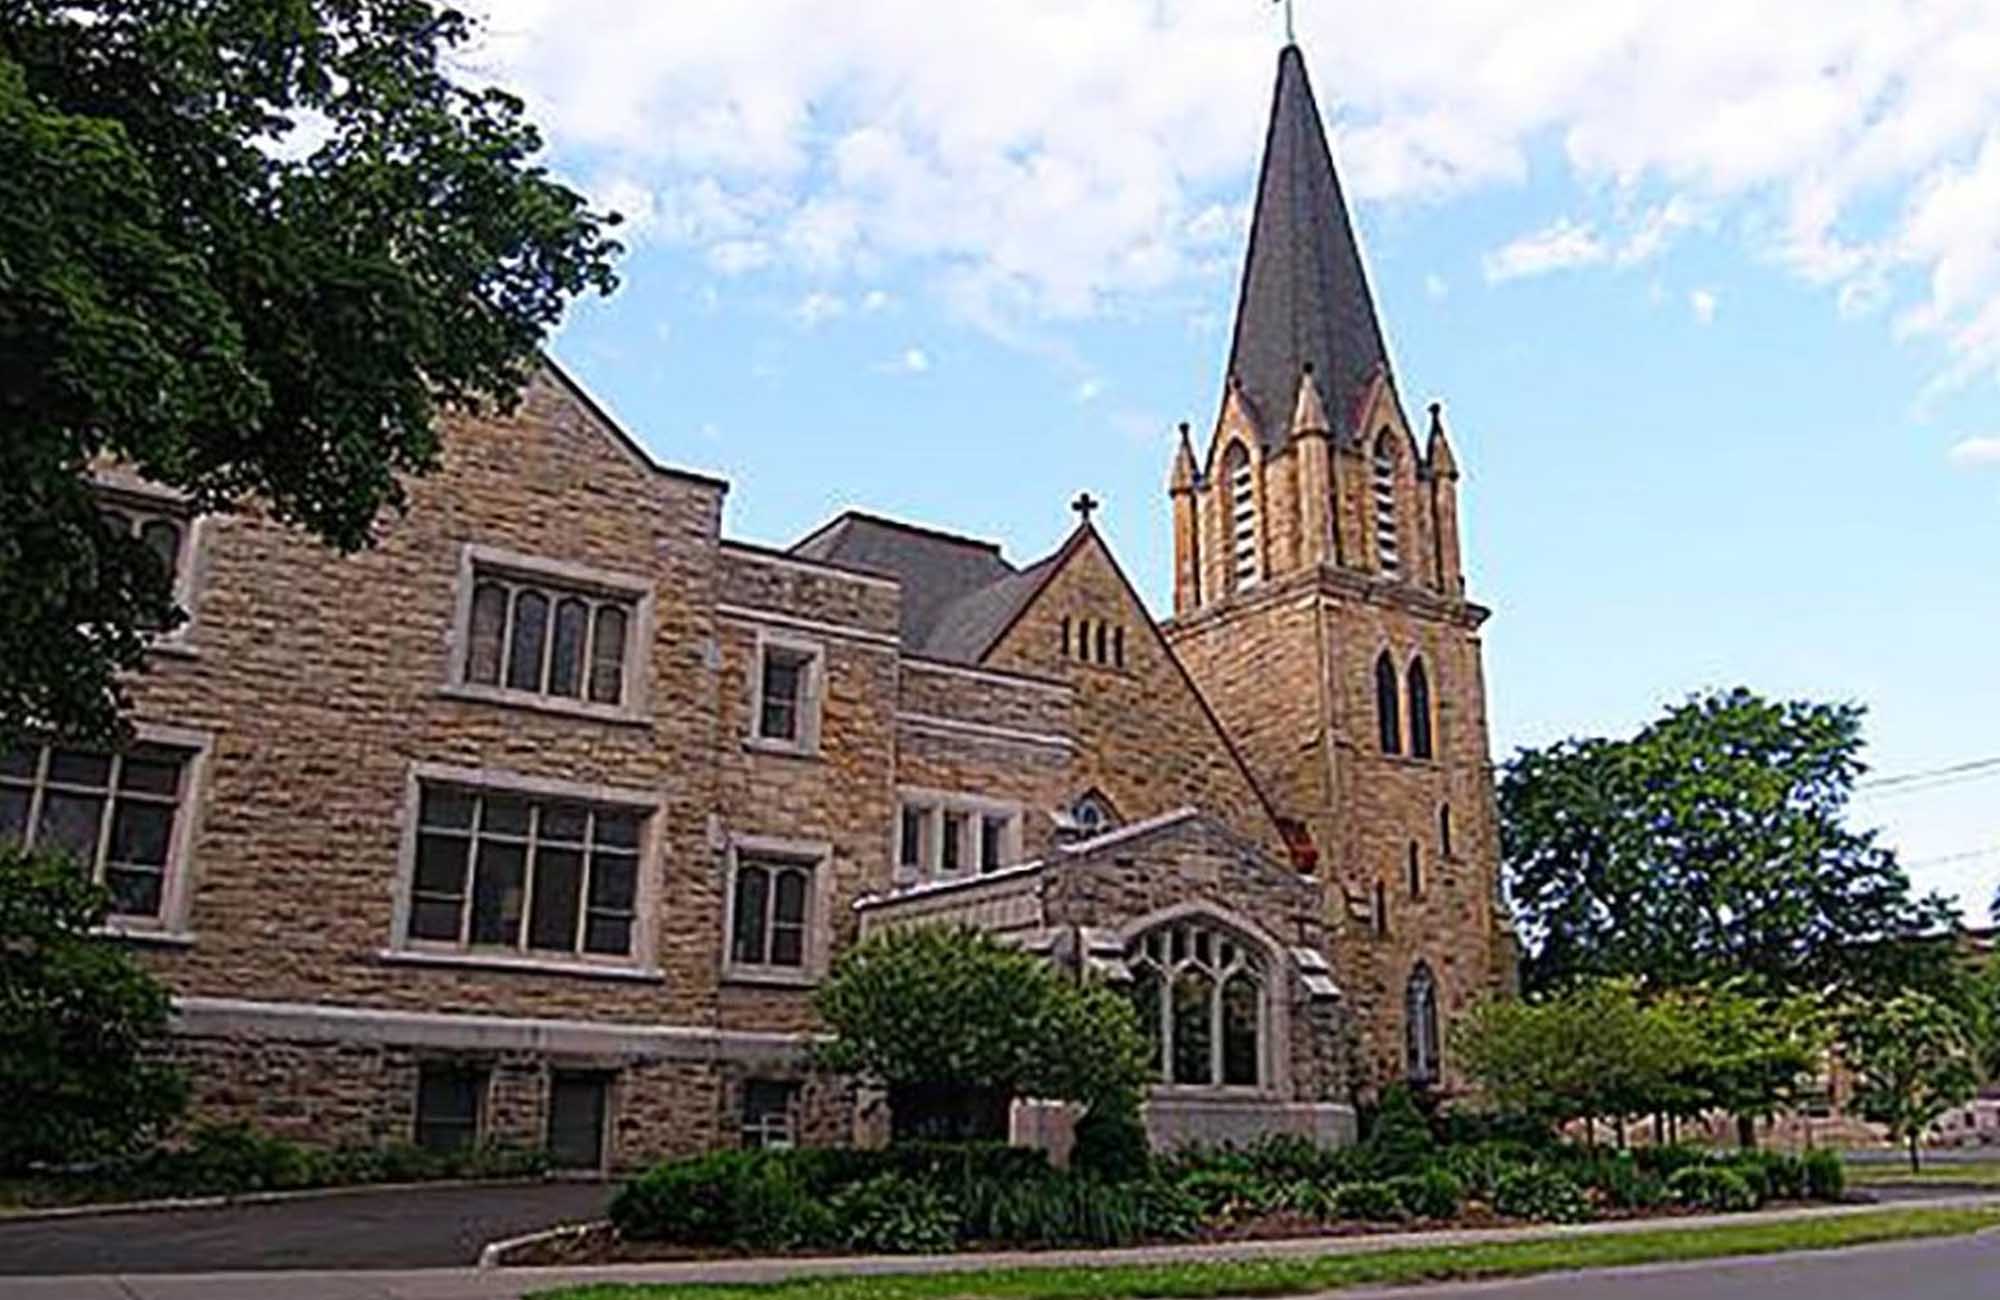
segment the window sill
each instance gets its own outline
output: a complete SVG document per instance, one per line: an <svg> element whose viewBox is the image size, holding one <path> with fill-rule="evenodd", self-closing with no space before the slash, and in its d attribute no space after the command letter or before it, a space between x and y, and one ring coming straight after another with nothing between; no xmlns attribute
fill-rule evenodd
<svg viewBox="0 0 2000 1300"><path fill-rule="evenodd" d="M587 720L625 726L644 727L652 725L650 716L622 706L613 706L539 695L480 685L453 683L438 688L437 695L441 698L494 705L562 717Z"/></svg>
<svg viewBox="0 0 2000 1300"><path fill-rule="evenodd" d="M656 967L612 965L573 960L547 959L502 954L391 948L378 951L377 959L388 964L436 967L482 969L530 974L539 974L646 983L663 983L664 973Z"/></svg>
<svg viewBox="0 0 2000 1300"><path fill-rule="evenodd" d="M193 660L201 657L201 650L184 637L175 637L153 641L147 646L146 653L174 659Z"/></svg>
<svg viewBox="0 0 2000 1300"><path fill-rule="evenodd" d="M94 936L142 945L175 948L192 948L196 942L196 936L192 931L149 928L141 926L127 926L113 923L95 927L89 932Z"/></svg>
<svg viewBox="0 0 2000 1300"><path fill-rule="evenodd" d="M797 970L740 966L725 967L722 978L724 983L751 986L796 989L809 989L817 986L821 979L816 972L803 969Z"/></svg>
<svg viewBox="0 0 2000 1300"><path fill-rule="evenodd" d="M821 756L817 746L786 741L774 740L757 736L747 736L742 743L747 751L781 757L818 761Z"/></svg>

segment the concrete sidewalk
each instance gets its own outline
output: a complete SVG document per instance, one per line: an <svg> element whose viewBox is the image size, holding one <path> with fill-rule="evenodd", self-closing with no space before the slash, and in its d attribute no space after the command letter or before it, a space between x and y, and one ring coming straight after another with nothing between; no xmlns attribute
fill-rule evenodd
<svg viewBox="0 0 2000 1300"><path fill-rule="evenodd" d="M49 1278L0 1277L0 1300L514 1300L533 1291L594 1282L769 1282L797 1276L926 1273L993 1268L1145 1264L1227 1259L1302 1257L1365 1253L1404 1248L1695 1229L1853 1216L1897 1207L1876 1205L1843 1206L1554 1227L1403 1233L1361 1238L1306 1238L1281 1241L1147 1247L1120 1250L1021 1252L927 1256L750 1259L569 1268L495 1270L441 1269L395 1272L280 1272L155 1276L108 1275ZM2000 1207L2000 1193L1927 1201L1924 1208Z"/></svg>

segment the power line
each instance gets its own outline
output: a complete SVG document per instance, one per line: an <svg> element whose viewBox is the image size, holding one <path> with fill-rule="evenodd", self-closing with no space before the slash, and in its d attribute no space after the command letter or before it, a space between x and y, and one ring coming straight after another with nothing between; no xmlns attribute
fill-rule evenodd
<svg viewBox="0 0 2000 1300"><path fill-rule="evenodd" d="M1980 859L2000 854L2000 844L1987 847L1900 863L1905 867L1927 867Z"/></svg>
<svg viewBox="0 0 2000 1300"><path fill-rule="evenodd" d="M2000 755L1932 769L1872 778L1858 782L1855 789L1862 790L1892 788L1933 781L1941 778L1948 782L1973 778L1990 771L2000 775Z"/></svg>

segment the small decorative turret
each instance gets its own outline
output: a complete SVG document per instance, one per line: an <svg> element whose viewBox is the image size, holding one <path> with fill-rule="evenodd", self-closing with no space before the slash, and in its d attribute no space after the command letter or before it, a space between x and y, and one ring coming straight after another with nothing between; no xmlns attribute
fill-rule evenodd
<svg viewBox="0 0 2000 1300"><path fill-rule="evenodd" d="M1302 368L1290 428L1293 438L1305 434L1331 434L1331 427L1313 373L1312 363L1306 362Z"/></svg>
<svg viewBox="0 0 2000 1300"><path fill-rule="evenodd" d="M1191 493L1198 484L1199 473L1192 449L1190 425L1184 421L1178 425L1179 440L1170 475L1169 494Z"/></svg>
<svg viewBox="0 0 2000 1300"><path fill-rule="evenodd" d="M1425 452L1425 462L1433 476L1455 480L1459 478L1459 471L1442 423L1442 404L1433 400L1429 405L1430 423Z"/></svg>

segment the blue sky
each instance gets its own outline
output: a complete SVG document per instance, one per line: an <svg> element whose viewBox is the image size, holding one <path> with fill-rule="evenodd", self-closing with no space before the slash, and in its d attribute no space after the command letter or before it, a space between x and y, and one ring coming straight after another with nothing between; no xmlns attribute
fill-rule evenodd
<svg viewBox="0 0 2000 1300"><path fill-rule="evenodd" d="M1867 704L1875 768L1896 775L2000 755L2000 82L2000 12L1955 0L1769 0L1703 13L1661 0L1408 0L1389 13L1301 0L1298 31L1356 213L1405 399L1444 401L1461 464L1469 582L1492 608L1487 665L1496 756L1572 734L1627 732L1685 693L1715 685ZM554 351L661 459L730 478L729 533L782 544L850 505L1000 540L1014 560L1034 559L1062 538L1079 489L1106 502L1099 522L1156 610L1168 599L1167 465L1176 421L1212 426L1280 22L1257 0L1029 0L966 12L904 0L642 8L600 0L489 0L490 30L470 65L523 92L551 134L550 166L632 217L620 293L576 308ZM2000 879L2000 768L1972 779L1865 794L1856 815L1886 828L1921 884L1958 893L1978 916Z"/></svg>

